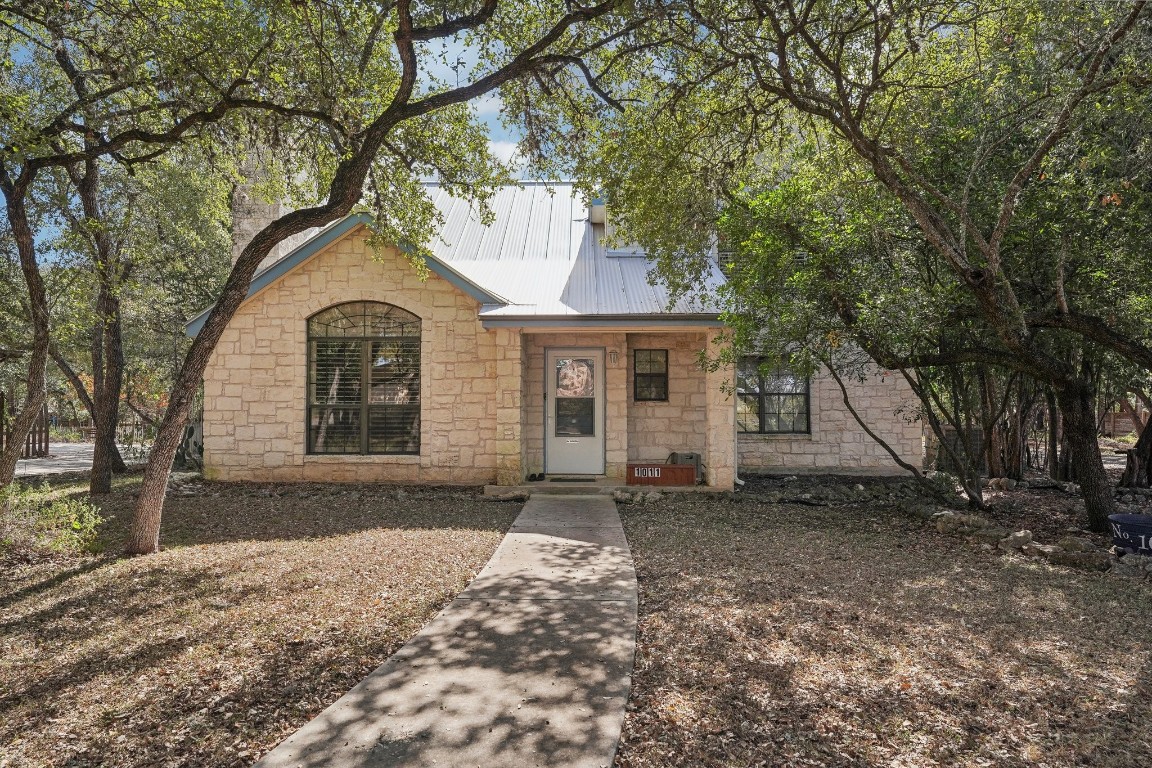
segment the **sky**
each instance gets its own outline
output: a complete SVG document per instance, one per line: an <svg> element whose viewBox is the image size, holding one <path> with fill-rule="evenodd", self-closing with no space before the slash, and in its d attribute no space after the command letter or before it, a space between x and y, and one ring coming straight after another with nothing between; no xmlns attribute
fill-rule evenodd
<svg viewBox="0 0 1152 768"><path fill-rule="evenodd" d="M426 46L421 62L431 76L453 84L464 81L478 61L477 52L466 47L461 39L457 38L434 47L430 45ZM504 161L510 160L516 152L519 134L503 126L500 119L501 101L498 93L492 92L470 104L477 116L488 126L490 148L494 155Z"/></svg>
<svg viewBox="0 0 1152 768"><path fill-rule="evenodd" d="M489 129L489 145L494 155L504 161L509 160L515 154L517 147L518 134L509 130L501 124L500 118L501 102L499 95L492 93L473 103L473 107L477 115L485 122Z"/></svg>

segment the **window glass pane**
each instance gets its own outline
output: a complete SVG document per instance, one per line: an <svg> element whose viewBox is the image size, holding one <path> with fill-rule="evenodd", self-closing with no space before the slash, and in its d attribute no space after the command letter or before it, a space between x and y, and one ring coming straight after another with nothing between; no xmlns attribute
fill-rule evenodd
<svg viewBox="0 0 1152 768"><path fill-rule="evenodd" d="M420 423L418 405L399 405L395 406L374 406L369 409L369 423L368 448L370 453L414 454L419 452Z"/></svg>
<svg viewBox="0 0 1152 768"><path fill-rule="evenodd" d="M667 384L667 376L663 374L643 375L636 375L636 400L654 400L663 401L668 399Z"/></svg>
<svg viewBox="0 0 1152 768"><path fill-rule="evenodd" d="M356 406L351 408L314 406L311 410L309 429L310 444L309 451L313 453L358 453L360 449L360 407Z"/></svg>
<svg viewBox="0 0 1152 768"><path fill-rule="evenodd" d="M396 340L393 341L372 342L371 363L371 383L370 404L392 403L397 404L415 403L419 401L420 371L419 340Z"/></svg>
<svg viewBox="0 0 1152 768"><path fill-rule="evenodd" d="M759 406L759 398L755 395L738 394L737 399L737 422L739 430L743 432L760 432Z"/></svg>
<svg viewBox="0 0 1152 768"><path fill-rule="evenodd" d="M787 371L778 371L764 377L764 387L766 392L781 393L805 393L807 384L806 378L797 376Z"/></svg>
<svg viewBox="0 0 1152 768"><path fill-rule="evenodd" d="M755 393L760 391L759 372L755 360L745 358L740 361L737 370L736 384L737 392L742 393Z"/></svg>
<svg viewBox="0 0 1152 768"><path fill-rule="evenodd" d="M555 436L591 436L595 434L595 398L558 397L555 401L556 407Z"/></svg>
<svg viewBox="0 0 1152 768"><path fill-rule="evenodd" d="M642 374L663 374L667 372L667 350L635 350L634 365L635 373Z"/></svg>
<svg viewBox="0 0 1152 768"><path fill-rule="evenodd" d="M359 403L361 393L362 341L324 340L311 341L310 366L310 390L308 396L311 403L316 404Z"/></svg>
<svg viewBox="0 0 1152 768"><path fill-rule="evenodd" d="M308 333L312 338L329 337L370 337L419 336L420 330L418 317L398 307L376 302L352 302L331 307L313 316L308 323Z"/></svg>
<svg viewBox="0 0 1152 768"><path fill-rule="evenodd" d="M556 398L590 398L594 396L595 388L595 365L593 359L577 358L562 358L556 360Z"/></svg>
<svg viewBox="0 0 1152 768"><path fill-rule="evenodd" d="M808 419L807 408L807 397L803 395L775 394L763 394L764 421L763 432L806 432Z"/></svg>

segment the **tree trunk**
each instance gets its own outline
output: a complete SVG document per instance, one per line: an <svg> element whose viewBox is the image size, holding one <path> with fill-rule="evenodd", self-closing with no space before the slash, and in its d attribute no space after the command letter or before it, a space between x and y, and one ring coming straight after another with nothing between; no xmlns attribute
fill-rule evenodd
<svg viewBox="0 0 1152 768"><path fill-rule="evenodd" d="M1071 453L1071 461L1086 505L1088 529L1097 532L1108 532L1108 516L1116 511L1111 487L1107 478L1099 449L1096 416L1090 389L1084 386L1071 385L1056 389L1056 397L1063 416L1064 431Z"/></svg>
<svg viewBox="0 0 1152 768"><path fill-rule="evenodd" d="M117 448L116 439L124 363L121 331L119 290L123 275L119 252L104 219L100 203L100 169L98 159L87 159L80 170L79 164L68 166L68 173L77 190L84 216L78 234L90 238L92 260L98 288L95 303L96 325L93 331L91 346L93 385L93 420L95 428L95 442L92 469L90 475L90 495L110 493L112 472L124 472L126 468Z"/></svg>
<svg viewBox="0 0 1152 768"><path fill-rule="evenodd" d="M1133 449L1127 450L1127 464L1119 485L1123 487L1149 487L1152 482L1152 429L1144 429Z"/></svg>
<svg viewBox="0 0 1152 768"><path fill-rule="evenodd" d="M328 208L304 209L290 213L273 222L260 231L245 248L226 281L219 298L189 349L174 381L172 391L145 469L125 552L131 555L151 554L158 551L161 518L168 478L204 371L215 347L232 317L245 298L256 268L275 245L288 237L313 227L323 226L349 211L359 195L346 190L344 195L332 194L343 203L334 213Z"/></svg>
<svg viewBox="0 0 1152 768"><path fill-rule="evenodd" d="M94 447L93 465L90 480L90 493L94 495L111 492L111 477L114 472L121 473L128 469L119 453L116 441L124 363L121 332L120 303L113 286L102 277L98 305L98 315L101 319L97 344L101 347L102 375L94 399L94 422L96 429L96 443Z"/></svg>
<svg viewBox="0 0 1152 768"><path fill-rule="evenodd" d="M1120 410L1125 413L1128 417L1133 426L1133 429L1138 438L1143 434L1144 428L1144 423L1140 416L1130 402L1126 393L1119 398Z"/></svg>
<svg viewBox="0 0 1152 768"><path fill-rule="evenodd" d="M1024 478L1027 425L1033 412L1034 397L1030 395L1026 388L1026 380L1019 376L1016 382L1016 405L1008 411L1008 427L1005 439L1005 465L1006 477L1019 481Z"/></svg>
<svg viewBox="0 0 1152 768"><path fill-rule="evenodd" d="M29 301L33 338L25 380L26 393L23 405L12 422L11 439L0 453L0 488L9 485L14 479L16 466L28 435L46 401L45 380L49 342L49 313L44 284L36 260L34 235L29 224L25 202L25 196L32 181L32 174L24 174L14 183L5 170L0 168L0 187L4 193L10 226L16 245Z"/></svg>
<svg viewBox="0 0 1152 768"><path fill-rule="evenodd" d="M979 365L977 372L980 395L981 419L984 429L984 446L988 477L1007 477L1004 461L1004 444L1001 426L1000 411L996 390L996 382L985 367Z"/></svg>
<svg viewBox="0 0 1152 768"><path fill-rule="evenodd" d="M96 418L96 408L92 399L79 376L66 359L55 350L50 349L49 354L57 367L69 382L78 398L95 424ZM125 472L127 467L113 439L111 447L112 470L115 474Z"/></svg>
<svg viewBox="0 0 1152 768"><path fill-rule="evenodd" d="M56 350L50 347L49 354L53 361L72 387L75 394L90 417L94 418L95 407L90 395L76 371L67 360Z"/></svg>
<svg viewBox="0 0 1152 768"><path fill-rule="evenodd" d="M1059 448L1060 450L1060 415L1054 394L1049 387L1045 392L1045 396L1047 407L1047 439L1046 464L1049 477L1054 480L1060 480Z"/></svg>

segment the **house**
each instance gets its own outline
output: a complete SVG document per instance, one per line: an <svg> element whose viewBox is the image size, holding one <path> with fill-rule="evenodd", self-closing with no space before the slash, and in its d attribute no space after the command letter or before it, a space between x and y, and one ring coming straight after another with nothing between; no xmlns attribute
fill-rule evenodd
<svg viewBox="0 0 1152 768"><path fill-rule="evenodd" d="M664 462L673 450L700 453L709 487L731 489L739 463L743 468L891 472L892 460L851 421L833 381L763 374L753 366L741 366L735 393L732 368L702 369L699 355L717 355L723 328L714 291L725 279L713 264L698 292L675 300L649 278L650 264L641 252L604 247L604 207L585 204L570 183L525 183L500 189L491 203L495 218L486 224L467 203L430 184L428 192L443 215L443 228L423 275L399 249L372 249L363 218L353 216L337 221L262 268L212 356L204 377L204 460L206 476L229 480L290 481L318 480L519 485L530 475L624 477L628 462ZM858 409L899 451L919 464L920 429L893 416L911 395L890 378L855 385ZM204 324L206 312L187 324L192 335Z"/></svg>

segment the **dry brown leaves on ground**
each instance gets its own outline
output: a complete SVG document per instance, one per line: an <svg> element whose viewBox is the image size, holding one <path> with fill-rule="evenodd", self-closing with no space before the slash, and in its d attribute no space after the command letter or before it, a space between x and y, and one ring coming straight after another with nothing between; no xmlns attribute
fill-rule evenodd
<svg viewBox="0 0 1152 768"><path fill-rule="evenodd" d="M814 507L666 497L660 504L621 508L638 570L641 594L637 668L617 765L623 768L678 766L1013 766L1141 768L1152 764L1152 587L1103 574L1065 570L1014 555L987 554L870 503Z"/></svg>
<svg viewBox="0 0 1152 768"><path fill-rule="evenodd" d="M130 560L111 557L4 568L0 592L0 766L246 766L339 697L396 650L457 593L490 557L521 505L484 502L473 490L309 485L272 487L224 484L192 485L166 503L162 553ZM134 486L122 486L99 504L110 519L103 533L111 552L123 541Z"/></svg>

